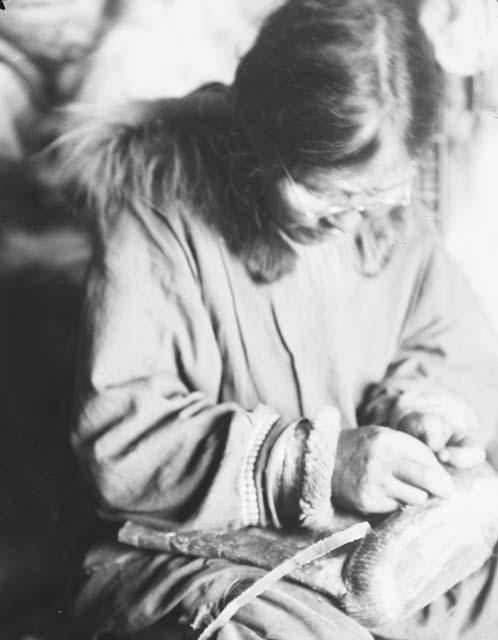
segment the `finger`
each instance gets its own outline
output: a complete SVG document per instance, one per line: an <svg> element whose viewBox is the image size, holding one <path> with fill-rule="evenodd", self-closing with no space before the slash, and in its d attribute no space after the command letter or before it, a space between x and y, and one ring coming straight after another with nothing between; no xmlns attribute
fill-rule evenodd
<svg viewBox="0 0 498 640"><path fill-rule="evenodd" d="M428 445L432 451L438 451L444 448L451 436L452 432L450 425L442 416L435 414L423 414L419 412L412 412L403 418L398 425L399 430L409 433Z"/></svg>
<svg viewBox="0 0 498 640"><path fill-rule="evenodd" d="M444 448L451 436L451 428L448 422L443 417L433 414L431 414L422 416L420 429L423 431L423 440L432 451L436 452Z"/></svg>
<svg viewBox="0 0 498 640"><path fill-rule="evenodd" d="M400 503L395 499L391 497L384 496L383 498L377 500L373 503L369 505L367 509L362 509L363 513L378 514L386 514L391 513L395 511L400 508Z"/></svg>
<svg viewBox="0 0 498 640"><path fill-rule="evenodd" d="M428 493L423 490L405 483L393 477L387 489L388 495L399 503L407 505L419 505L425 503L428 498Z"/></svg>
<svg viewBox="0 0 498 640"><path fill-rule="evenodd" d="M486 453L484 449L476 444L472 446L451 446L447 447L438 453L439 460L444 463L459 468L469 468L483 463L486 458Z"/></svg>
<svg viewBox="0 0 498 640"><path fill-rule="evenodd" d="M434 465L425 464L408 458L403 458L397 467L394 475L403 482L423 490L432 495L443 498L448 497L454 491L454 484L452 478L436 460Z"/></svg>
<svg viewBox="0 0 498 640"><path fill-rule="evenodd" d="M482 449L482 445L474 435L469 433L461 434L454 432L448 441L447 446L462 447L476 447Z"/></svg>

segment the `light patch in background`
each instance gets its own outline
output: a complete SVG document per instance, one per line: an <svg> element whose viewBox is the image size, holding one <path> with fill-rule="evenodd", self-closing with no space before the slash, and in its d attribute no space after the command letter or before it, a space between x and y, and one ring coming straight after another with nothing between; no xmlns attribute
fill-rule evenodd
<svg viewBox="0 0 498 640"><path fill-rule="evenodd" d="M215 81L231 83L239 57L249 48L265 16L282 2L277 0L142 0L138 2L127 0L117 27L109 31L91 60L89 72L80 91L79 99L84 102L96 102L101 105L112 103L128 98L180 97L203 83Z"/></svg>
<svg viewBox="0 0 498 640"><path fill-rule="evenodd" d="M425 0L421 12L420 21L430 39L433 43L436 57L441 66L448 72L464 76L470 76L492 66L498 54L498 12L496 6L496 0Z"/></svg>
<svg viewBox="0 0 498 640"><path fill-rule="evenodd" d="M497 334L498 334L498 60L485 76L484 80L480 123L466 147L454 150L449 159L448 174L448 215L445 227L445 242L450 253L462 269L478 297Z"/></svg>

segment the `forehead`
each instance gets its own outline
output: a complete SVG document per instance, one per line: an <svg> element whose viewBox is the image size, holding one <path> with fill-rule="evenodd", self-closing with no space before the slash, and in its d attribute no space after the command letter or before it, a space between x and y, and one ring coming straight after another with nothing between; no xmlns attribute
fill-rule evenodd
<svg viewBox="0 0 498 640"><path fill-rule="evenodd" d="M377 151L373 157L365 162L352 163L348 166L330 169L308 169L297 173L296 177L298 181L311 191L332 195L342 193L352 194L386 188L403 182L410 178L413 172L414 163L408 154L404 145L397 136L393 136L386 132L382 137Z"/></svg>

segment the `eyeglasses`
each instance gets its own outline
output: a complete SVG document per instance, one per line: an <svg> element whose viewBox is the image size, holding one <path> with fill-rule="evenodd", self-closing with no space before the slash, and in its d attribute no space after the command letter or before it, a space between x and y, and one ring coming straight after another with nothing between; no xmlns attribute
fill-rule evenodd
<svg viewBox="0 0 498 640"><path fill-rule="evenodd" d="M364 190L353 193L343 190L335 190L331 193L318 189L314 189L301 183L297 183L289 173L286 173L298 206L292 208L291 223L299 226L314 223L318 223L331 229L335 228L339 231L343 230L345 220L354 218L358 220L360 216L379 217L385 215L386 209L398 206L406 206L411 202L412 196L413 171L410 171L403 179L387 187Z"/></svg>
<svg viewBox="0 0 498 640"><path fill-rule="evenodd" d="M306 218L311 220L336 216L350 212L354 212L363 215L368 213L374 215L376 211L383 210L387 207L404 206L408 206L412 200L413 186L413 177L411 177L385 188L379 188L352 194L344 192L341 195L341 202L336 204L332 203L325 208L322 212L315 212L311 213L304 208L303 212Z"/></svg>

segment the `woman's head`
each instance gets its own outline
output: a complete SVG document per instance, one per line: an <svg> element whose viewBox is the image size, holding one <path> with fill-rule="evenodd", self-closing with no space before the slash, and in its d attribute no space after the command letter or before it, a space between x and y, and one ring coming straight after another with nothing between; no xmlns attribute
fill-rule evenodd
<svg viewBox="0 0 498 640"><path fill-rule="evenodd" d="M387 201L403 189L397 187L411 181L413 164L423 149L433 129L438 107L438 73L430 47L418 23L418 3L414 0L289 0L266 21L253 49L240 62L235 81L236 112L253 144L259 148L268 172L277 183L289 218L298 224L303 215L310 219L329 203L332 211L340 210L342 201L358 201L360 205L351 207L357 213L372 203Z"/></svg>
<svg viewBox="0 0 498 640"><path fill-rule="evenodd" d="M254 279L269 283L294 270L298 253L292 239L305 242L320 238L333 229L347 231L344 253L363 274L375 275L388 260L405 217L401 205L407 200L414 162L430 134L437 109L437 73L430 49L418 25L418 0L288 0L266 22L252 50L242 59L232 88L219 85L206 86L184 98L136 105L115 121L82 127L66 139L60 165L67 164L66 181L78 174L78 182L86 184L106 219L126 206L145 216L152 202L158 211L177 207L198 213L223 239L229 250L240 258ZM114 184L111 198L107 195L109 180Z"/></svg>
<svg viewBox="0 0 498 640"><path fill-rule="evenodd" d="M437 107L438 76L431 49L418 23L418 3L414 0L289 0L269 17L253 47L239 64L234 85L237 112L250 131L258 131L273 147L289 169L328 169L366 161L374 155L379 145L383 126L395 128L409 156L416 158L432 130Z"/></svg>

